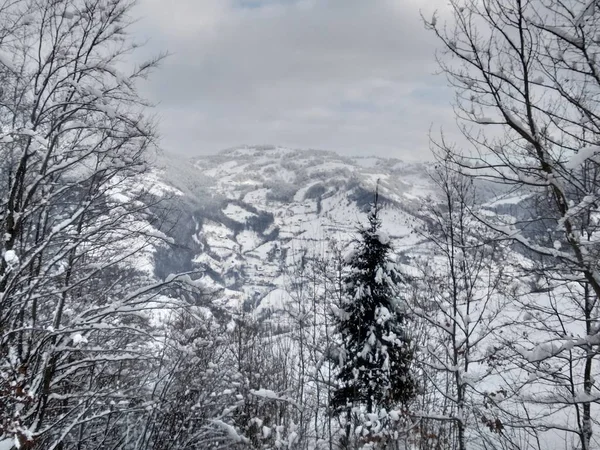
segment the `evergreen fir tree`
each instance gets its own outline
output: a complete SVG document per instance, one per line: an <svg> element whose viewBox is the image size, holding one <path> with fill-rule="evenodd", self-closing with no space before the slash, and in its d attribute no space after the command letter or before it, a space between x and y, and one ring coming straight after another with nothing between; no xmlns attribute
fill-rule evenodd
<svg viewBox="0 0 600 450"><path fill-rule="evenodd" d="M369 225L359 230L360 236L354 253L347 260L350 269L345 279L344 301L337 315L337 328L342 340L341 365L338 375L339 388L335 391L332 400L336 412L348 411L353 406L365 406L368 413L375 413L384 408L388 409L407 403L415 395L415 384L410 372L413 351L404 328L406 318L400 307L397 288L400 278L390 257L392 247L389 238L381 229L377 194L368 218Z"/></svg>

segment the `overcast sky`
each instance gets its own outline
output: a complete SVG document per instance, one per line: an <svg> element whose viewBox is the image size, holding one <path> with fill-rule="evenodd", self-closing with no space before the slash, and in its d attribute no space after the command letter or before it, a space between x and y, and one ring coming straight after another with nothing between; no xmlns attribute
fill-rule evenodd
<svg viewBox="0 0 600 450"><path fill-rule="evenodd" d="M445 10L445 0L140 0L135 13L141 18L134 30L137 38L150 39L145 51L169 51L171 55L143 88L145 95L158 104L163 149L189 155L204 154L243 144L275 144L293 147L334 150L344 154L391 156L412 160L424 159L429 154L428 136L429 128L450 130L455 127L451 106L452 95L443 76L436 74L435 51L439 44L424 28L419 13L429 17L434 9Z"/></svg>

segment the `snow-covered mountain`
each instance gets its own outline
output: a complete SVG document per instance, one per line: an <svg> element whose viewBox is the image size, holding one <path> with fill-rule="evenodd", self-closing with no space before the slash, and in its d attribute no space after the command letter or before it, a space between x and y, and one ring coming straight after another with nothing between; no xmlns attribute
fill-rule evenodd
<svg viewBox="0 0 600 450"><path fill-rule="evenodd" d="M144 180L144 188L166 199L154 216L167 219L161 228L172 240L172 245L155 248L155 276L166 279L170 273L193 271L199 273L203 285L215 291L213 302L235 312L242 308L259 318L281 309L289 313L272 317L280 336L289 339L286 319L294 317L300 325L304 313L293 316L301 302L311 297L294 292L294 281L305 281L295 272L305 257L324 255L334 246L344 251L356 234L358 224L364 221L378 185L383 230L390 238L405 273L415 275L411 285L417 293L409 307L412 315L428 328L414 328L419 347L418 357L429 373L426 390L445 392L442 386L465 360L471 362L461 375L473 387L473 420L486 425L492 433L503 425L498 410L489 406L506 400L506 411L518 410L524 402L531 406L529 412L546 420L546 410L533 399L546 394L549 402L557 401L552 392L559 383L547 385L543 374L554 370L547 363L554 353L586 342L585 321L573 320L570 340L561 347L564 338L545 326L560 317L551 307L548 286L527 271L537 256L524 247L502 241L497 246L478 244L456 254L456 261L468 261L453 267L459 272L459 286L470 286L456 292L456 301L452 302L449 263L431 241L423 239L414 229L423 229L436 217L426 206L445 199L430 175L436 172L435 165L408 163L393 159L346 157L330 152L269 147L243 147L189 160L166 156L161 168ZM479 179L476 183L478 217L499 219L519 229L521 238L537 242L556 239L550 232L540 233L541 223L526 220L536 213L534 192L511 191L511 186L487 185ZM419 414L448 421L438 404L427 399ZM488 228L471 216L464 225L475 235L487 236ZM550 417L556 423L573 425L560 409ZM550 432L539 439L547 448L554 448L555 437ZM326 325L315 320L316 336L324 333ZM569 293L558 290L551 294L566 298ZM514 384L526 394L511 391ZM444 216L444 205L434 209ZM472 342L463 335L477 336ZM583 360L573 356L574 365ZM481 401L486 410L477 410ZM290 342L286 352L297 344Z"/></svg>
<svg viewBox="0 0 600 450"><path fill-rule="evenodd" d="M175 247L156 252L156 275L163 276L176 271L203 269L206 284L222 291L229 307L241 306L258 311L265 308L275 309L288 297L285 291L286 273L304 254L323 255L334 240L343 248L354 236L358 224L364 220L378 183L382 210L383 228L389 235L397 252L402 256L418 250L414 247L421 238L411 230L422 221L419 210L424 202L436 197L436 188L428 175L429 165L372 157L344 157L332 152L263 146L230 149L215 155L186 160L166 156L160 176L163 182L179 190L171 201L179 212L174 228L170 232L176 243Z"/></svg>

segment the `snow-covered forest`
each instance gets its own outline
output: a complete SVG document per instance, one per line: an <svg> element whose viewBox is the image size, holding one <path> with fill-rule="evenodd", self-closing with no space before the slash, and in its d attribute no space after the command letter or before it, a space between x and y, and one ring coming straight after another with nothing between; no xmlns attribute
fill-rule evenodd
<svg viewBox="0 0 600 450"><path fill-rule="evenodd" d="M0 450L200 450L204 449L587 450L600 449L600 302L600 4L595 0L450 0L451 18L423 17L423 26L439 41L438 64L455 94L455 115L463 140L457 144L443 132L430 135L435 162L415 164L364 155L353 159L322 151L298 151L275 147L244 147L192 162L161 153L160 123L139 87L169 58L163 53L144 61L131 27L137 19L133 0L2 0L0 8Z"/></svg>

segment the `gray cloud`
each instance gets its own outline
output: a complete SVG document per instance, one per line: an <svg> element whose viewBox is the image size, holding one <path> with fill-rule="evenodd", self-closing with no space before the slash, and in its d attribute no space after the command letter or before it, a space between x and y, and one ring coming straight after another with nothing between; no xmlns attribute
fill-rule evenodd
<svg viewBox="0 0 600 450"><path fill-rule="evenodd" d="M212 152L239 144L271 143L290 146L330 149L351 154L375 154L418 160L427 155L429 127L452 124L451 93L442 77L432 75L436 68L434 52L438 44L432 34L424 30L419 15L420 8L431 10L444 4L414 0L288 0L284 1L266 0L141 0L137 11L142 17L135 34L151 39L146 51L167 50L173 53L143 89L158 105L164 149L190 155Z"/></svg>

